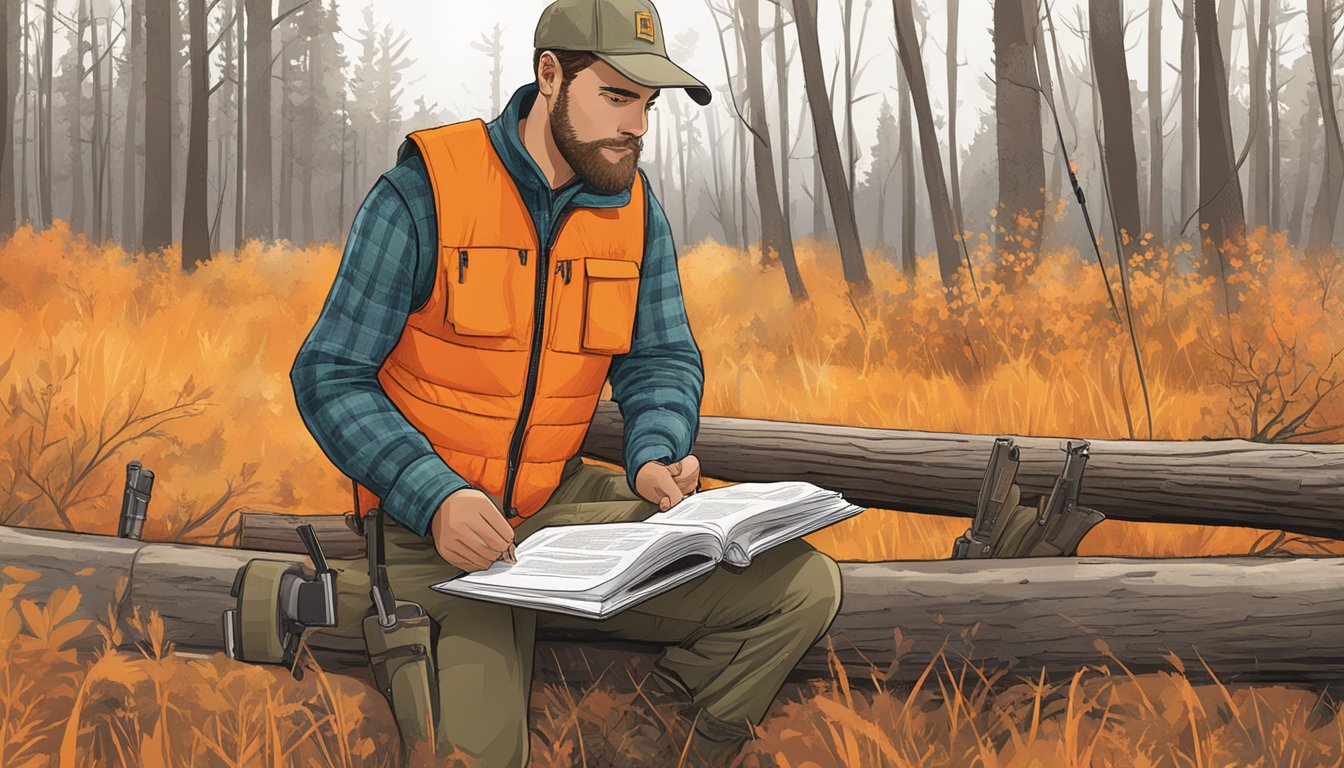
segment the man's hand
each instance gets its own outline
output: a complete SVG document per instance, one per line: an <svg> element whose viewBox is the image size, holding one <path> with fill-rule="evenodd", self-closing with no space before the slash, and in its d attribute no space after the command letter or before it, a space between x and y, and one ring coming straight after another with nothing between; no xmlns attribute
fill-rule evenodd
<svg viewBox="0 0 1344 768"><path fill-rule="evenodd" d="M700 477L700 463L693 454L688 454L685 458L667 465L654 461L646 462L637 472L635 489L640 496L650 502L658 505L661 511L666 511L699 489Z"/></svg>
<svg viewBox="0 0 1344 768"><path fill-rule="evenodd" d="M499 510L500 500L477 489L468 487L451 493L442 503L432 519L430 529L438 554L451 565L467 572L485 569L502 556L508 562L514 562L514 532Z"/></svg>

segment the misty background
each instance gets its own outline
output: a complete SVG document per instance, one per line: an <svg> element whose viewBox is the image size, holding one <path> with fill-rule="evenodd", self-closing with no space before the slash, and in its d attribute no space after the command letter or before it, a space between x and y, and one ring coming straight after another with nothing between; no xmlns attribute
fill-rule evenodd
<svg viewBox="0 0 1344 768"><path fill-rule="evenodd" d="M0 234L29 221L40 228L62 218L82 233L141 249L182 241L185 264L252 238L342 242L361 200L409 131L473 117L492 118L514 89L531 79L532 31L546 0L519 0L485 5L406 0L8 0L5 17L7 99L0 119L11 130L0 160ZM1072 199L1050 110L1030 93L1005 100L996 90L996 32L1009 6L982 0L943 3L812 1L832 124L838 135L838 173L861 246L907 264L938 246L922 144L898 56L894 7L910 8L938 152L960 231L991 231L1015 162L997 132L1009 108L1029 101L1040 107L1040 146L1047 200ZM837 231L817 143L791 5L751 0L693 0L658 4L670 55L716 91L713 104L701 109L679 91L667 94L654 111L642 158L682 249L707 237L742 248L760 240L762 189L750 120L773 161L771 189L788 224L786 237L839 238L842 252L855 250ZM1123 44L1132 135L1132 172L1142 223L1129 226L1163 244L1198 232L1198 197L1189 176L1199 157L1182 130L1194 114L1183 90L1183 43L1194 47L1193 0L1062 0L1048 4L1027 0L1011 9L1034 37L1037 74L1057 104L1062 132L1102 238L1112 240L1110 192L1099 164L1105 135L1089 37ZM1330 139L1308 45L1308 13L1283 0L1216 0L1233 153L1238 158L1247 227L1263 224L1305 243L1317 199L1332 187L1337 212L1340 169L1325 162ZM1033 247L1087 243L1080 216L1071 208ZM1338 75L1338 2L1309 0L1329 26L1329 72ZM957 8L955 154L949 105L949 11ZM752 58L763 88L760 106L749 97ZM1105 28L1093 29L1098 7L1110 14ZM1271 123L1250 136L1256 111ZM755 34L745 28L745 9L758 18ZM1150 61L1161 61L1161 82L1152 81ZM773 249L779 226L766 226ZM1155 120L1163 140L1151 142Z"/></svg>

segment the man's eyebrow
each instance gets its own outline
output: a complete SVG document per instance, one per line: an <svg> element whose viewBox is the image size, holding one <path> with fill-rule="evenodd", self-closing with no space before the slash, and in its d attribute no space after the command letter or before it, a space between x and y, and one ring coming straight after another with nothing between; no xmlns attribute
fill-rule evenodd
<svg viewBox="0 0 1344 768"><path fill-rule="evenodd" d="M637 99L640 97L638 93L622 88L607 86L602 86L599 90L605 91L611 93L633 99Z"/></svg>

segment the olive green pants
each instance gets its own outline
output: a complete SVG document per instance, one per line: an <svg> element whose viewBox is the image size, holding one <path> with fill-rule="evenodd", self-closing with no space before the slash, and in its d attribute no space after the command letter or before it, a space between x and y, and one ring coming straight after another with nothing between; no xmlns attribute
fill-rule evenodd
<svg viewBox="0 0 1344 768"><path fill-rule="evenodd" d="M483 768L526 765L529 751L528 708L536 627L564 629L566 636L657 642L667 646L654 671L690 696L693 705L727 723L760 723L786 677L807 650L826 633L839 607L842 587L836 562L801 540L789 541L759 554L747 568L735 572L724 565L601 621L441 594L429 586L462 573L439 556L430 536L422 537L397 524L386 526L386 558L395 598L419 603L439 626L435 655L441 714L436 728L436 751L444 756L457 747L477 758ZM633 493L622 472L574 459L567 466L560 485L544 507L514 530L517 542L546 526L644 520L659 510ZM366 560L330 560L337 573L339 626L317 631L362 639L360 623L370 606Z"/></svg>

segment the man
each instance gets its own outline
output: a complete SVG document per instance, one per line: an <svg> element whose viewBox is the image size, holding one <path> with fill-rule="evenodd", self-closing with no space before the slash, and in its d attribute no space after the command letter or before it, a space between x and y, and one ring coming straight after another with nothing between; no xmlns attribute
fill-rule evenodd
<svg viewBox="0 0 1344 768"><path fill-rule="evenodd" d="M535 33L534 81L516 91L502 113L488 125L476 120L413 133L401 148L397 165L377 181L357 215L330 294L290 373L301 415L329 459L355 482L357 507L385 511L388 574L395 596L421 604L438 626L433 646L439 704L433 735L440 756L459 748L487 766L524 766L528 756L527 707L537 626L584 637L653 641L668 645L644 689L681 705L694 726L694 759L717 764L740 748L803 653L824 634L839 607L840 587L836 563L799 539L770 549L739 573L722 567L600 622L445 595L428 585L513 557L514 545L544 526L642 520L697 491L700 471L693 447L703 386L702 360L687 323L669 224L637 165L650 109L663 88L679 88L702 106L711 100L707 87L667 59L657 10L645 0L557 0L543 12ZM584 462L577 455L606 380L624 417L624 474ZM369 578L360 561L336 561L341 634L355 636L369 605Z"/></svg>

